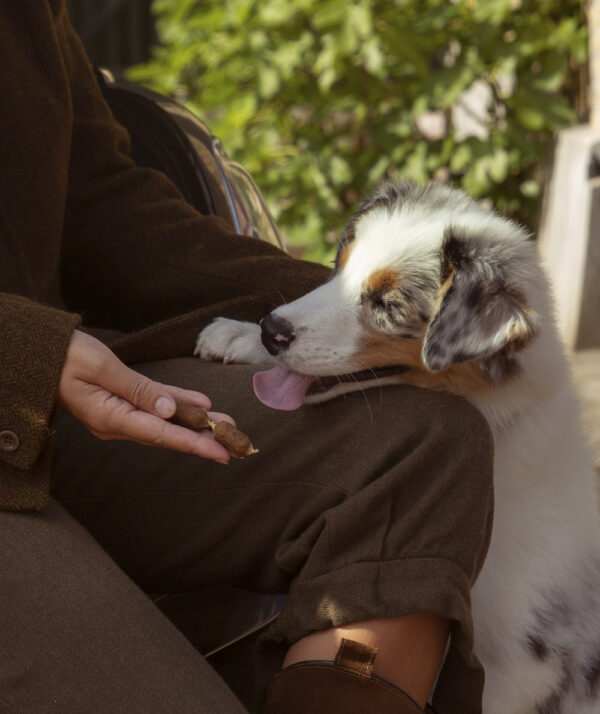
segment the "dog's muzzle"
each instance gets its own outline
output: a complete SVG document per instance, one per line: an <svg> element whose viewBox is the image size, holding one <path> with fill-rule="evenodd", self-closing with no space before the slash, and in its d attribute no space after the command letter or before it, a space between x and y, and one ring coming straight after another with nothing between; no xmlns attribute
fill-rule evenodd
<svg viewBox="0 0 600 714"><path fill-rule="evenodd" d="M264 346L270 354L275 356L288 349L295 337L292 325L286 320L270 313L262 319L260 323L261 329L261 340Z"/></svg>

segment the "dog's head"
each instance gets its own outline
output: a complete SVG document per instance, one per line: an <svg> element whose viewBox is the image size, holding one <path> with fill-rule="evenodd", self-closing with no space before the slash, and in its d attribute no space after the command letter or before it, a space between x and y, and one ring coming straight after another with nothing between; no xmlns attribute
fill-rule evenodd
<svg viewBox="0 0 600 714"><path fill-rule="evenodd" d="M456 392L486 388L508 380L520 371L518 354L539 330L539 320L527 295L539 278L534 249L521 227L487 210L458 190L433 184L422 187L404 184L385 184L361 205L342 234L331 280L295 302L279 307L261 322L263 345L280 361L281 369L258 379L257 395L274 406L294 409L305 386L312 394L332 394L347 390L342 384L343 380L390 379L401 373L401 380ZM282 380L278 394L294 392L295 398L288 401L269 396L276 380Z"/></svg>

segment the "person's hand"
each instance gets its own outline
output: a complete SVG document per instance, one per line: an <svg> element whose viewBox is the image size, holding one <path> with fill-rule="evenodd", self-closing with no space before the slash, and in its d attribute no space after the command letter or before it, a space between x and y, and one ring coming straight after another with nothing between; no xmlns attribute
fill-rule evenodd
<svg viewBox="0 0 600 714"><path fill-rule="evenodd" d="M230 459L226 449L213 439L211 431L198 432L164 421L175 414L176 401L209 409L212 402L201 393L154 382L124 365L102 342L76 329L69 345L59 384L58 401L88 428L97 437L104 440L116 439L136 441L143 444L169 448L225 463ZM234 424L233 419L225 414L212 413L211 418L215 421L226 420Z"/></svg>

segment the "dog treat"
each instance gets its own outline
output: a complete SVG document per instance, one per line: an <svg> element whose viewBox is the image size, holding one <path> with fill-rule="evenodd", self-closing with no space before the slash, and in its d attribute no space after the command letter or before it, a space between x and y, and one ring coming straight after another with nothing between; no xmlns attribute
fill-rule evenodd
<svg viewBox="0 0 600 714"><path fill-rule="evenodd" d="M215 425L208 417L207 411L203 408L181 403L177 403L177 407L174 416L169 419L173 423L196 431L200 431L207 428L211 428Z"/></svg>
<svg viewBox="0 0 600 714"><path fill-rule="evenodd" d="M215 424L212 428L215 440L224 446L233 457L240 458L259 452L253 446L249 437L227 421L222 421Z"/></svg>
<svg viewBox="0 0 600 714"><path fill-rule="evenodd" d="M259 452L253 446L249 437L238 429L232 426L229 422L223 421L216 423L210 420L206 409L185 404L178 403L175 415L168 420L173 423L196 431L200 431L209 428L213 431L214 438L227 449L231 456L241 458Z"/></svg>

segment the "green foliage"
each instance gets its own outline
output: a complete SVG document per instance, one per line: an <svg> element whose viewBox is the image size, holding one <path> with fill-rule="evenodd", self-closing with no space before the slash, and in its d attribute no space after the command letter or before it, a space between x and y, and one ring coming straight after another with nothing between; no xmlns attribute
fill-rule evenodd
<svg viewBox="0 0 600 714"><path fill-rule="evenodd" d="M574 78L586 59L587 38L581 0L297 0L153 0L160 42L151 61L130 71L129 77L182 101L205 120L230 153L254 174L287 240L306 249L305 257L324 261L331 258L337 234L357 202L383 177L409 177L421 182L435 176L459 184L476 197L489 196L497 207L534 227L540 194L541 164L548 155L554 130L576 122L572 98ZM475 81L488 100L476 132L464 132L453 118ZM436 122L437 133L422 127L427 117Z"/></svg>

